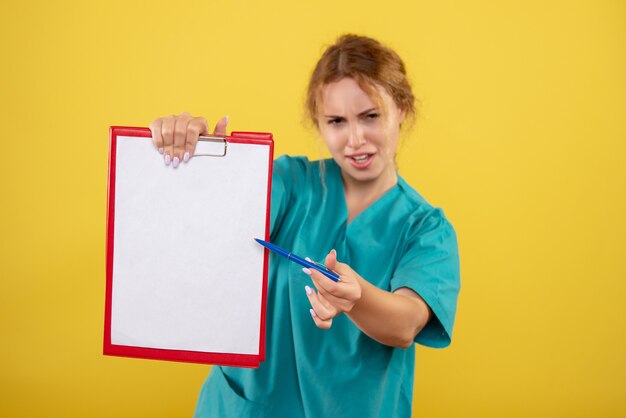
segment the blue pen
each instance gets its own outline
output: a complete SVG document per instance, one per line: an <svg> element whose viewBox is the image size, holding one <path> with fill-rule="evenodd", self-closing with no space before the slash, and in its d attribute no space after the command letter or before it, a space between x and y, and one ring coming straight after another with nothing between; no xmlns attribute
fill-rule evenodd
<svg viewBox="0 0 626 418"><path fill-rule="evenodd" d="M315 269L330 279L336 282L340 281L339 275L338 275L321 264L312 261L308 261L271 243L255 238L258 243L271 250L285 257L289 260L311 269Z"/></svg>

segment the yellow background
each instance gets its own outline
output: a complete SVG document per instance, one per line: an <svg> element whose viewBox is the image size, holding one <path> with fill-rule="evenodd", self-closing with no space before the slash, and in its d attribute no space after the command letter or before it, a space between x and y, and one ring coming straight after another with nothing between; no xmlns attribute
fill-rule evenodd
<svg viewBox="0 0 626 418"><path fill-rule="evenodd" d="M444 351L418 347L414 407L416 417L626 417L626 309L622 301L626 290L626 53L626 2L615 0L494 2L490 1L221 1L138 2L113 0L102 2L68 1L5 1L0 17L1 62L0 265L2 301L0 305L0 417L190 417L208 366L107 357L101 354L103 328L108 125L146 126L157 116L186 111L216 119L230 114L232 130L262 130L274 132L277 152L320 156L320 143L303 122L302 102L306 80L323 47L345 32L365 33L391 45L405 60L422 108L416 127L405 136L399 160L401 174L432 203L443 207L458 231L462 261L462 288L453 345Z"/></svg>

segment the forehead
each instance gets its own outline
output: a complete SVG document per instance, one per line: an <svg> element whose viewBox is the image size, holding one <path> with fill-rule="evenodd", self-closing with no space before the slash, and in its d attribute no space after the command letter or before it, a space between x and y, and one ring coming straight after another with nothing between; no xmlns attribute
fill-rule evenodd
<svg viewBox="0 0 626 418"><path fill-rule="evenodd" d="M365 110L377 107L376 101L369 96L359 85L353 78L343 78L341 80L327 84L322 87L320 109L323 114L335 114L353 111L359 113ZM378 92L381 96L385 92L379 87Z"/></svg>

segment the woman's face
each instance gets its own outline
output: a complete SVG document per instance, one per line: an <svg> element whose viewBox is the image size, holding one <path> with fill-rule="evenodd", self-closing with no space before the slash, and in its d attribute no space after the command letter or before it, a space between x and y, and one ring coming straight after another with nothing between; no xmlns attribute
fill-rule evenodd
<svg viewBox="0 0 626 418"><path fill-rule="evenodd" d="M394 159L398 142L400 125L405 114L399 109L390 96L382 87L378 88L384 109L379 108L359 86L356 81L350 78L344 78L339 81L328 84L322 89L322 103L318 120L320 131L333 158L341 168L344 181L348 187L352 185L391 188L397 181ZM383 110L387 117L382 118Z"/></svg>

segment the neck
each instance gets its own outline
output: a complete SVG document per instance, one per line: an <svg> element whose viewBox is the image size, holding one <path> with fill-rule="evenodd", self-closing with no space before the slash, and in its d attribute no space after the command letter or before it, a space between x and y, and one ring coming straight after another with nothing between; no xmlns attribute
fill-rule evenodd
<svg viewBox="0 0 626 418"><path fill-rule="evenodd" d="M397 184L397 174L394 169L390 169L377 178L367 182L357 181L342 175L345 198L348 211L348 223L364 210L376 201Z"/></svg>

